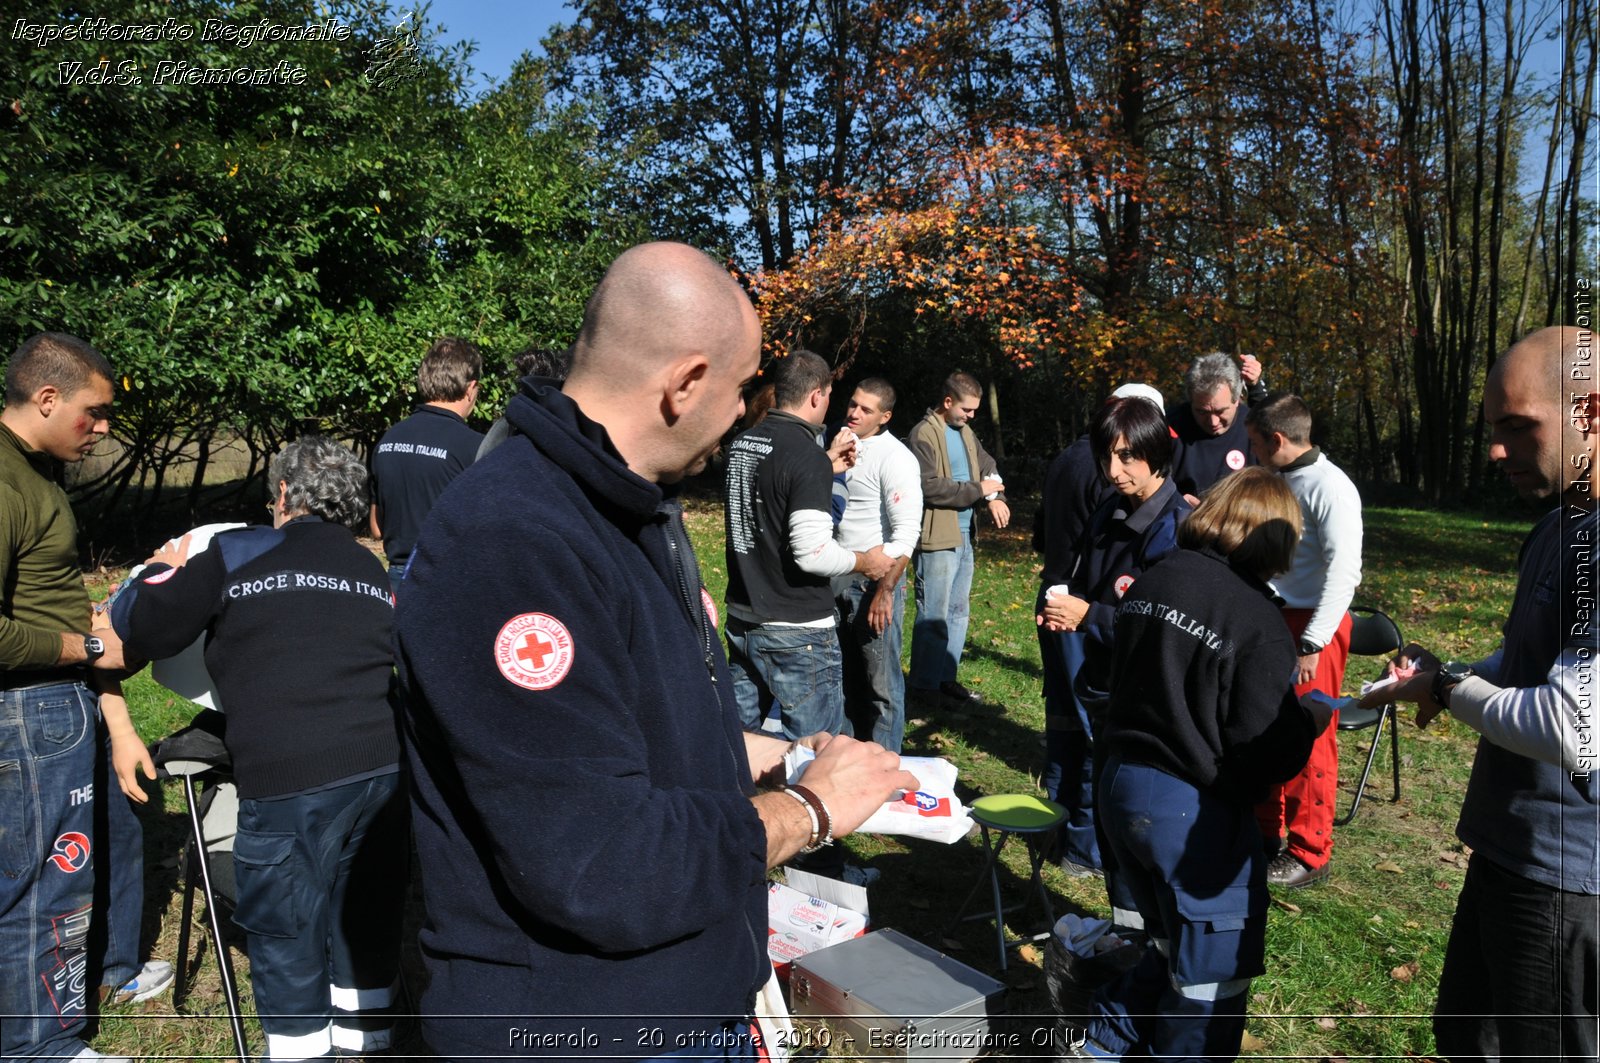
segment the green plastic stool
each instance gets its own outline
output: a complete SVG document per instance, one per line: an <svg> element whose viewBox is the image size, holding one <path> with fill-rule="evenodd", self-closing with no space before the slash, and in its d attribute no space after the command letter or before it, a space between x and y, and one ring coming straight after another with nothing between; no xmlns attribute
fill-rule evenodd
<svg viewBox="0 0 1600 1063"><path fill-rule="evenodd" d="M965 913L981 888L986 873L991 887L1001 972L1007 970L1007 952L1010 947L1047 938L1056 920L1041 875L1044 856L1043 837L1065 820L1068 811L1057 803L1030 795L1004 794L979 797L969 808L970 817L980 826L986 854L985 868L952 920L952 929L961 922L991 917L986 912ZM1005 932L1005 913L1027 908L1027 898L1008 907L1003 905L998 874L999 855L1012 835L1022 835L1029 850L1031 869L1030 886L1038 895L1047 919L1046 931L1008 941ZM998 833L998 842L991 841L990 830Z"/></svg>

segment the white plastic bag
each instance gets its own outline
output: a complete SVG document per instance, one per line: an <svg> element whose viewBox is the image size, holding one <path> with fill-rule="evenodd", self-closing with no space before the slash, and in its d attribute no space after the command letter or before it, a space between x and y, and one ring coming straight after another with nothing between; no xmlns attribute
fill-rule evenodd
<svg viewBox="0 0 1600 1063"><path fill-rule="evenodd" d="M858 828L858 832L918 837L951 845L970 833L974 825L964 805L954 792L957 775L957 766L942 758L901 757L901 767L919 779L919 790L902 791L875 812ZM785 756L785 770L789 783L801 781L805 769L815 757L814 752L807 747L796 747Z"/></svg>

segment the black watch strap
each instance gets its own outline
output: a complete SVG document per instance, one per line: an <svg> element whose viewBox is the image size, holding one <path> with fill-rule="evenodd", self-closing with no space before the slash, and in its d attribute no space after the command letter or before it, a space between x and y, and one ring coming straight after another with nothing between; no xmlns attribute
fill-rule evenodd
<svg viewBox="0 0 1600 1063"><path fill-rule="evenodd" d="M1450 661L1442 664L1435 673L1431 689L1433 700L1442 708L1449 710L1449 699L1455 687L1463 680L1474 674L1470 666L1460 661Z"/></svg>

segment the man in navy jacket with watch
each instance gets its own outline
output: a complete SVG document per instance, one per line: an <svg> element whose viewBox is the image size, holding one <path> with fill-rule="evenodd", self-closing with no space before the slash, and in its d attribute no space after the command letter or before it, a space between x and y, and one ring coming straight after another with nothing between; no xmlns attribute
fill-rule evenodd
<svg viewBox="0 0 1600 1063"><path fill-rule="evenodd" d="M1439 1053L1450 1059L1595 1059L1600 978L1600 807L1597 802L1594 731L1595 663L1600 650L1594 619L1593 555L1599 531L1592 480L1600 452L1600 395L1594 384L1593 333L1585 329L1550 327L1522 339L1495 363L1484 388L1484 414L1492 429L1490 454L1525 501L1554 506L1525 539L1518 564L1518 584L1499 650L1481 662L1442 662L1418 646L1407 647L1396 667L1402 681L1368 695L1367 702L1415 701L1419 726L1444 710L1482 735L1456 832L1472 853L1446 951L1433 1023Z"/></svg>

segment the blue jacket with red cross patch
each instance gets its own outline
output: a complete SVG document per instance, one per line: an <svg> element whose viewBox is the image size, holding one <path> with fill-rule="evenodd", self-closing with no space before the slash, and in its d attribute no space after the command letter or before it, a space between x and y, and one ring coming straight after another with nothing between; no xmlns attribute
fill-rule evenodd
<svg viewBox="0 0 1600 1063"><path fill-rule="evenodd" d="M403 745L414 780L414 822L428 917L420 937L430 981L422 999L423 1037L441 1055L656 1056L724 1020L746 1017L769 969L766 953L765 831L750 799L754 791L727 669L678 504L628 469L602 429L557 390L527 385L508 410L512 438L453 481L429 515L399 599L395 652L405 693Z"/></svg>

